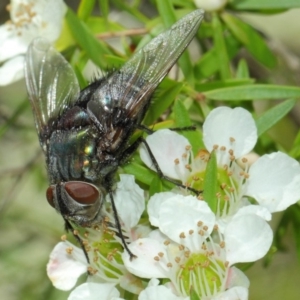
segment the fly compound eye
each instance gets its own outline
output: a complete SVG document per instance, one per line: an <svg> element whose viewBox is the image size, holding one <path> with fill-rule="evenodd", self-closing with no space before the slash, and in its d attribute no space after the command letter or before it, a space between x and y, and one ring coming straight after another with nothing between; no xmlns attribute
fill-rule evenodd
<svg viewBox="0 0 300 300"><path fill-rule="evenodd" d="M66 191L71 198L75 201L81 204L88 205L94 204L99 198L99 190L94 186L90 184L83 182L76 181L72 181L71 182L67 182L64 186Z"/></svg>
<svg viewBox="0 0 300 300"><path fill-rule="evenodd" d="M46 193L46 197L48 202L50 205L51 206L54 208L55 208L54 199L53 190L52 186L49 186L47 189Z"/></svg>

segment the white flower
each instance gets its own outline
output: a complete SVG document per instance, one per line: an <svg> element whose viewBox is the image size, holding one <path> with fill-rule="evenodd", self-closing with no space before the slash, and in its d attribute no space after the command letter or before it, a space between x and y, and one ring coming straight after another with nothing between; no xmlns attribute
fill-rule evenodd
<svg viewBox="0 0 300 300"><path fill-rule="evenodd" d="M174 132L167 130L160 130L147 137L147 141L163 173L196 189L203 190L203 180L209 155L213 150L216 154L218 169L218 192L216 196L217 206L216 214L219 226L223 229L233 216L246 207L246 211L254 213L268 220L272 219L270 213L281 211L300 200L300 165L296 160L281 152L264 155L260 157L250 166L246 156L255 146L257 139L257 131L255 123L250 113L242 108L234 108L220 107L213 110L206 119L203 125L203 141L206 148L199 151L198 155L192 157L188 140ZM141 158L148 167L154 168L146 150L142 147L140 153ZM259 205L253 207L253 198Z"/></svg>
<svg viewBox="0 0 300 300"><path fill-rule="evenodd" d="M100 300L98 299L105 300L124 300L123 298L119 298L120 294L118 290L116 289L114 284L108 283L84 283L72 291L68 298L68 300Z"/></svg>
<svg viewBox="0 0 300 300"><path fill-rule="evenodd" d="M222 299L225 293L232 296L227 299L237 299L238 295L243 299L247 299L249 281L244 274L232 265L238 262L250 262L258 260L266 254L272 242L272 232L265 220L254 214L245 214L241 216L235 216L227 226L223 235L215 225L215 216L208 206L206 202L199 200L195 197L168 193L161 193L151 198L148 205L148 213L154 221L153 225L158 226L160 231L155 231L147 238L143 238L133 242L129 246L130 250L136 254L138 258L131 261L127 252L122 253L124 264L131 273L144 278L168 278L170 282L170 287L177 297L187 297L192 287L201 299Z"/></svg>
<svg viewBox="0 0 300 300"><path fill-rule="evenodd" d="M207 11L216 11L221 9L225 6L228 1L229 0L194 0L195 4L197 8L202 8Z"/></svg>
<svg viewBox="0 0 300 300"><path fill-rule="evenodd" d="M57 40L60 34L62 26L63 18L67 10L66 6L62 0L54 0L50 1L46 0L12 0L8 8L10 15L10 21L0 26L0 64L3 64L0 69L0 85L7 85L24 77L24 56L30 43L35 37L42 36L46 38L51 42Z"/></svg>
<svg viewBox="0 0 300 300"><path fill-rule="evenodd" d="M90 229L86 229L82 233L78 228L78 236L84 241L85 247L89 257L90 263L88 263L82 249L78 248L67 241L62 242L57 245L51 253L49 262L47 266L47 274L55 287L62 290L69 290L74 287L79 277L83 274L89 272L94 283L110 283L114 285L119 284L123 288L129 291L138 294L142 289L142 282L129 273L124 266L121 259L121 253L123 249L120 238L115 235L115 228L110 227L114 220L113 216L109 213L103 210L104 218L102 227ZM128 241L147 235L150 230L147 227L137 226L139 219L145 208L144 193L134 181L133 175L120 175L120 182L118 182L114 199L119 215L124 235ZM84 291L90 286L85 286ZM128 215L128 210L132 211ZM83 291L79 289L80 293Z"/></svg>

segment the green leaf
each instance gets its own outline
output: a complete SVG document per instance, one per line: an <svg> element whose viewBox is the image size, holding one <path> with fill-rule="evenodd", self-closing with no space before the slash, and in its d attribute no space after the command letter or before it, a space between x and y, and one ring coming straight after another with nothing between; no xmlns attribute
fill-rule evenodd
<svg viewBox="0 0 300 300"><path fill-rule="evenodd" d="M296 100L292 99L290 99L285 101L278 105L277 105L270 109L261 116L256 120L256 124L258 132L258 136L262 135L265 132L273 126L278 122L286 115L289 113L296 103Z"/></svg>
<svg viewBox="0 0 300 300"><path fill-rule="evenodd" d="M147 125L153 124L162 114L162 113L166 111L168 107L172 106L171 105L174 101L181 90L184 83L180 83L176 82L166 79L162 83L159 88L158 92L154 94L153 101L151 101L151 105L147 112L145 117L143 123Z"/></svg>
<svg viewBox="0 0 300 300"><path fill-rule="evenodd" d="M122 167L123 171L128 174L134 175L136 179L137 180L149 186L151 183L155 175L155 174L153 171L137 162L133 161L123 166Z"/></svg>
<svg viewBox="0 0 300 300"><path fill-rule="evenodd" d="M93 34L105 33L112 32L118 32L124 30L124 26L123 28L120 24L113 22L109 22L106 20L102 18L93 16L87 19L86 24Z"/></svg>
<svg viewBox="0 0 300 300"><path fill-rule="evenodd" d="M184 105L182 101L175 101L173 108L175 124L177 128L189 126L193 125L190 119L189 114ZM200 148L203 148L202 139L202 133L198 130L189 130L185 131L179 131L180 133L188 139L192 147L194 154L197 153Z"/></svg>
<svg viewBox="0 0 300 300"><path fill-rule="evenodd" d="M214 151L212 151L210 155L210 158L207 164L203 185L203 198L207 203L213 212L217 212L217 197L216 197L218 189L218 182L217 177L218 173L217 166L217 162L216 155Z"/></svg>
<svg viewBox="0 0 300 300"><path fill-rule="evenodd" d="M102 17L103 16L106 22L107 20L108 22L109 8L109 1L107 0L100 0L98 1Z"/></svg>
<svg viewBox="0 0 300 300"><path fill-rule="evenodd" d="M121 11L125 11L129 13L129 14L133 16L138 20L144 24L146 24L150 21L145 15L140 12L140 10L127 4L126 1L122 0L112 0L111 2Z"/></svg>
<svg viewBox="0 0 300 300"><path fill-rule="evenodd" d="M242 0L244 1L238 0L232 0L230 5L236 9L245 10L247 9L252 10L261 10L268 9L266 10L279 9L286 9L300 7L300 1L298 0Z"/></svg>
<svg viewBox="0 0 300 300"><path fill-rule="evenodd" d="M266 44L265 40L261 36L261 35L250 26L239 19L232 15L227 13L223 13L222 16L223 21L224 21L237 40L239 40L256 59L262 64L266 66L271 68L276 65L276 58Z"/></svg>
<svg viewBox="0 0 300 300"><path fill-rule="evenodd" d="M249 72L248 65L245 59L240 59L240 61L239 61L236 73L236 78L239 79L249 78Z"/></svg>
<svg viewBox="0 0 300 300"><path fill-rule="evenodd" d="M174 9L171 1L169 0L160 1L162 0L156 0L156 2L157 8L165 26L167 28L171 27L176 21L176 19Z"/></svg>
<svg viewBox="0 0 300 300"><path fill-rule="evenodd" d="M84 21L86 21L91 14L93 10L95 4L95 0L81 0L79 4L77 12L78 18Z"/></svg>
<svg viewBox="0 0 300 300"><path fill-rule="evenodd" d="M227 51L226 44L224 38L223 30L222 25L219 19L218 14L214 14L213 17L212 23L213 29L214 34L213 34L215 49L216 53L217 63L219 67L221 78L223 80L231 78L230 63L229 57Z"/></svg>
<svg viewBox="0 0 300 300"><path fill-rule="evenodd" d="M66 15L66 19L71 32L74 38L81 48L84 49L91 60L102 69L106 69L110 67L105 59L105 55L112 54L104 43L96 39L92 34L86 25L80 20L78 18L74 13L74 12L69 9Z"/></svg>
<svg viewBox="0 0 300 300"><path fill-rule="evenodd" d="M163 185L162 181L156 173L153 177L153 178L150 185L149 192L149 196L153 196L156 193L162 192L164 189L163 190Z"/></svg>
<svg viewBox="0 0 300 300"><path fill-rule="evenodd" d="M294 140L293 146L290 152L289 151L289 155L298 160L300 159L300 131L299 131L295 139Z"/></svg>
<svg viewBox="0 0 300 300"><path fill-rule="evenodd" d="M291 86L284 86L261 84L257 84L255 85L250 85L234 87L218 89L211 91L205 92L203 93L208 99L213 100L234 101L232 100L258 100L273 99L296 98L300 98L300 88Z"/></svg>
<svg viewBox="0 0 300 300"><path fill-rule="evenodd" d="M222 88L239 86L243 86L249 84L254 83L254 79L249 79L251 78L247 79L231 79L223 81L213 81L205 83L200 83L196 84L196 89L198 92L202 92Z"/></svg>
<svg viewBox="0 0 300 300"><path fill-rule="evenodd" d="M199 80L210 77L211 76L216 73L219 69L220 68L218 58L218 54L216 50L216 46L211 49L203 54L199 61L195 64L194 71L195 77L198 81ZM225 40L229 58L231 59L238 53L239 49L239 44L234 37L230 34L230 35L226 36Z"/></svg>

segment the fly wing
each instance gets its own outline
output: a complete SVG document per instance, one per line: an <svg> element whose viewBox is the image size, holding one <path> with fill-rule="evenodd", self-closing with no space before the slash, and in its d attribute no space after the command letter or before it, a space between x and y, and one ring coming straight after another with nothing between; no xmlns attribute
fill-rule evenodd
<svg viewBox="0 0 300 300"><path fill-rule="evenodd" d="M197 10L183 17L169 29L150 41L147 45L135 53L131 59L119 70L115 72L95 90L88 105L88 109L89 113L96 117L102 126L109 128L109 124L103 124L103 122L109 122L109 111L113 112L113 109L117 107L124 109L127 113L127 118L138 118L144 108L149 102L153 92L179 58L191 41L196 33L203 17L203 10ZM107 117L103 118L104 110Z"/></svg>
<svg viewBox="0 0 300 300"><path fill-rule="evenodd" d="M79 85L75 74L70 65L60 53L56 51L46 39L42 38L36 38L30 45L27 52L25 60L25 74L27 89L35 120L36 126L40 140L41 145L44 151L46 150L46 141L53 130L53 124L62 113L71 105L75 102L79 92Z"/></svg>

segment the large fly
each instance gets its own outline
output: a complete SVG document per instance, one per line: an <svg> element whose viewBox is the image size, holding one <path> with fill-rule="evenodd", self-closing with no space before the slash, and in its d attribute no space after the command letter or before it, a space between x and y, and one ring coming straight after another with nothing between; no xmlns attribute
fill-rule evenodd
<svg viewBox="0 0 300 300"><path fill-rule="evenodd" d="M40 143L46 158L47 170L50 183L46 193L49 204L61 214L65 222L67 230L73 229L72 223L82 227L93 227L99 225L103 219L102 208L105 196L109 194L115 218L115 226L126 250L132 256L124 240L113 198L113 180L119 166L125 163L143 140L142 138L129 145L129 140L136 129L145 129L141 123L150 104L150 100L154 91L190 43L197 31L203 16L203 10L197 10L183 17L169 29L150 41L147 45L135 53L124 66L107 77L95 81L81 91L75 74L70 64L43 38L37 38L30 44L26 57L25 71L27 88L34 116ZM78 238L84 250L82 241Z"/></svg>

